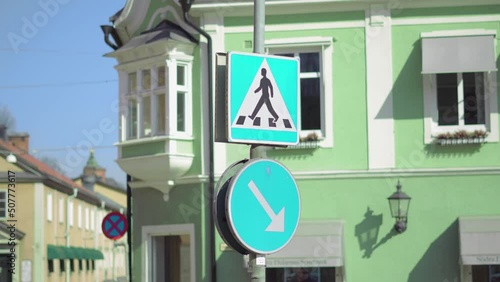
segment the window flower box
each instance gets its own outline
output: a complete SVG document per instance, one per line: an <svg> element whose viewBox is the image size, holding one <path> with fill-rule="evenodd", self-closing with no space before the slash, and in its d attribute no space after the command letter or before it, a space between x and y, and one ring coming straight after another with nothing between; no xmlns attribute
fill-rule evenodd
<svg viewBox="0 0 500 282"><path fill-rule="evenodd" d="M454 133L442 133L435 137L435 142L440 145L445 146L461 145L474 144L481 144L486 143L486 137L488 133L481 130L477 130L473 132L468 132L464 130L461 130Z"/></svg>
<svg viewBox="0 0 500 282"><path fill-rule="evenodd" d="M302 138L300 138L299 144L285 147L275 147L275 149L315 149L320 147L320 142L319 137L314 133L312 133L307 136Z"/></svg>

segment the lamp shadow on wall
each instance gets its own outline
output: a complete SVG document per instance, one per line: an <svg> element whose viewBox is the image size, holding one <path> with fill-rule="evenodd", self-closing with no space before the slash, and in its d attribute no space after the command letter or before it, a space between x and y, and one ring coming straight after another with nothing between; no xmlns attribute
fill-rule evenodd
<svg viewBox="0 0 500 282"><path fill-rule="evenodd" d="M367 210L364 215L364 219L360 223L355 226L355 235L358 239L360 250L364 251L363 258L370 258L374 250L376 249L385 243L391 238L397 234L397 233L393 228L378 242L379 229L383 222L383 214L374 215L372 210L367 206Z"/></svg>

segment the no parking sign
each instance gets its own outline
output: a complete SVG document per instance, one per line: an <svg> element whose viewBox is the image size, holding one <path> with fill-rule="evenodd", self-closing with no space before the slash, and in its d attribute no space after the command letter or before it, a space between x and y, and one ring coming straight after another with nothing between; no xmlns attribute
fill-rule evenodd
<svg viewBox="0 0 500 282"><path fill-rule="evenodd" d="M103 219L102 226L102 231L106 237L112 240L118 240L127 232L128 228L128 224L127 220L125 216L118 212L111 212Z"/></svg>

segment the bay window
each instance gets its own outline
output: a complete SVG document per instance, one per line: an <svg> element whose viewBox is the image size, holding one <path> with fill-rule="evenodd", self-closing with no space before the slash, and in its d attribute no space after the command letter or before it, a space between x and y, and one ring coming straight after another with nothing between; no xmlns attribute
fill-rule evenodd
<svg viewBox="0 0 500 282"><path fill-rule="evenodd" d="M126 125L121 127L127 131L125 135L128 140L133 139L167 135L184 134L191 134L191 58L183 60L173 59L167 61L165 65L156 65L149 68L136 69L126 75L127 83L127 88L125 96L127 103L126 117L125 119Z"/></svg>

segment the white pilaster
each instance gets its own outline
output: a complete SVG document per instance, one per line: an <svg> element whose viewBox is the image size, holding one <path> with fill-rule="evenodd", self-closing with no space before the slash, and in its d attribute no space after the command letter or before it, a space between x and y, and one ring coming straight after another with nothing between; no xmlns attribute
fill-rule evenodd
<svg viewBox="0 0 500 282"><path fill-rule="evenodd" d="M175 59L171 58L167 60L167 68L166 72L167 76L167 84L168 90L166 96L167 106L167 114L168 128L167 135L175 134L177 130L177 87L177 64Z"/></svg>
<svg viewBox="0 0 500 282"><path fill-rule="evenodd" d="M366 11L365 26L366 59L367 73L367 109L368 141L368 161L369 169L374 169L393 168L395 165L395 143L392 87L393 81L392 58L392 49L391 22L390 11L385 5L379 4L374 4Z"/></svg>

